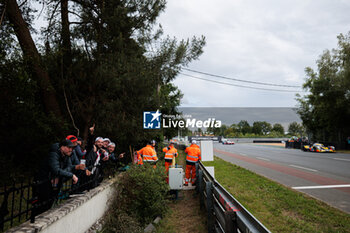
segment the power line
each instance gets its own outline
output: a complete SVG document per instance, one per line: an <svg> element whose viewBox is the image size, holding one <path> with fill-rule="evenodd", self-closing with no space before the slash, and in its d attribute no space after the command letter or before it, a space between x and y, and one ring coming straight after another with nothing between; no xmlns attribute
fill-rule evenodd
<svg viewBox="0 0 350 233"><path fill-rule="evenodd" d="M304 91L290 90L283 90L273 89L263 88L247 86L235 84L229 83L213 80L202 78L194 76L184 73L181 72L179 73L185 76L197 79L202 80L219 84L222 84L232 86L245 88L261 90L269 91L284 92L288 92L293 93L302 92Z"/></svg>
<svg viewBox="0 0 350 233"><path fill-rule="evenodd" d="M271 86L286 87L299 87L300 89L300 86L290 85L277 84L269 83L260 82L244 80L241 79L231 78L219 75L212 74L200 71L190 69L182 67L182 69L188 71L205 75L225 79L241 82L256 84L263 85Z"/></svg>

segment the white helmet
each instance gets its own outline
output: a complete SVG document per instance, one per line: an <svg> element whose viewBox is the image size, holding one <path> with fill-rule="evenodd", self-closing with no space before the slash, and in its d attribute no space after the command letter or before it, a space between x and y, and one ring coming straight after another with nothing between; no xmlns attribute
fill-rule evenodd
<svg viewBox="0 0 350 233"><path fill-rule="evenodd" d="M196 144L197 143L196 140L192 140L191 144Z"/></svg>

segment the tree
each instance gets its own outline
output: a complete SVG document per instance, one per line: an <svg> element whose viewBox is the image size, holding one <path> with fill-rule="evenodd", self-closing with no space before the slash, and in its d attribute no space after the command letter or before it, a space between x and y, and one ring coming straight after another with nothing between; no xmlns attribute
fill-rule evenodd
<svg viewBox="0 0 350 233"><path fill-rule="evenodd" d="M304 130L303 131L303 126L300 124L296 122L293 122L289 124L288 129L288 133L294 136L300 136L302 135Z"/></svg>
<svg viewBox="0 0 350 233"><path fill-rule="evenodd" d="M32 38L30 19L38 15L30 9L30 1L23 1L19 6L15 0L7 0L7 7L1 0L0 9L6 9L6 16L1 26L2 31L0 45L1 67L0 82L8 85L21 81L17 88L12 88L17 92L9 94L7 99L17 107L21 104L21 116L33 116L33 126L28 126L25 130L47 136L45 143L50 143L72 133L86 136L92 123L96 123L96 133L117 140L120 150L129 150L129 144L137 147L151 138L162 140L164 134L170 137L175 132L143 130L142 123L143 111L158 110L166 114L178 114L177 110L182 94L171 82L181 71L181 67L186 66L201 55L205 41L204 37L179 40L164 35L161 27L156 27L156 20L167 4L164 0L129 1L111 0L97 1L75 0L59 0L45 1L49 24L39 35L44 45L35 44ZM19 117L11 120L12 128L3 122L2 138L6 138L6 131L18 132L20 126ZM12 114L10 107L1 112L3 116ZM33 145L34 139L25 139L28 145ZM13 144L9 143L9 148L16 147L14 138ZM22 66L14 73L16 65ZM62 120L54 119L51 115L55 115ZM5 75L8 80L4 80Z"/></svg>
<svg viewBox="0 0 350 233"><path fill-rule="evenodd" d="M249 121L243 120L241 120L238 124L238 126L239 132L243 134L244 135L251 132L252 129L251 128L248 122Z"/></svg>
<svg viewBox="0 0 350 233"><path fill-rule="evenodd" d="M272 129L272 128L271 124L265 121L263 121L262 124L262 131L264 135L267 135Z"/></svg>
<svg viewBox="0 0 350 233"><path fill-rule="evenodd" d="M254 133L256 135L262 135L262 126L261 122L257 121L259 122L253 122L252 129L252 133Z"/></svg>
<svg viewBox="0 0 350 233"><path fill-rule="evenodd" d="M317 61L317 71L315 71L308 66L305 70L308 77L302 88L310 93L302 97L298 94L298 99L299 103L298 112L305 126L307 131L313 135L312 141L332 141L340 145L344 146L345 140L349 136L350 128L350 123L348 119L350 119L350 33L345 35L341 34L338 37L338 48L331 51L326 50Z"/></svg>
<svg viewBox="0 0 350 233"><path fill-rule="evenodd" d="M252 132L257 135L264 135L268 134L271 130L272 129L271 124L265 121L256 121L258 122L254 122L252 128Z"/></svg>
<svg viewBox="0 0 350 233"><path fill-rule="evenodd" d="M273 125L272 131L276 132L281 135L284 135L284 128L281 124L277 123Z"/></svg>
<svg viewBox="0 0 350 233"><path fill-rule="evenodd" d="M216 136L224 135L223 134L223 130L221 128L213 127L215 126L211 127L211 126L207 128L207 132L210 134L212 134ZM213 125L215 125L217 121L215 120Z"/></svg>
<svg viewBox="0 0 350 233"><path fill-rule="evenodd" d="M26 22L25 21L16 0L7 0L6 11L9 23L11 24L16 35L19 43L22 49L24 58L29 64L34 75L33 76L38 84L46 112L47 114L54 113L58 118L62 117L61 111L56 97L55 90L52 85L51 78L46 70L39 53L33 40Z"/></svg>

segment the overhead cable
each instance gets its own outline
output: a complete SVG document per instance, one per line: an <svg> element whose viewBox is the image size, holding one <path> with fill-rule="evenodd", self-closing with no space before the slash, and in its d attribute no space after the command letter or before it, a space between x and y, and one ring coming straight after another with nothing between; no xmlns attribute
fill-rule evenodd
<svg viewBox="0 0 350 233"><path fill-rule="evenodd" d="M200 71L190 69L182 67L182 69L188 71L205 75L219 78L231 80L239 82L242 82L255 84L271 86L286 87L297 87L301 88L299 87L301 86L291 85L276 84L270 83L260 82L244 80L235 78L231 78L219 75L212 74Z"/></svg>
<svg viewBox="0 0 350 233"><path fill-rule="evenodd" d="M275 89L263 88L248 86L241 85L229 83L213 80L202 78L194 76L181 72L179 73L181 74L188 77L197 79L202 80L219 84L223 84L226 85L239 87L253 89L269 91L283 92L296 93L300 92L304 92L305 91L291 90L287 90Z"/></svg>

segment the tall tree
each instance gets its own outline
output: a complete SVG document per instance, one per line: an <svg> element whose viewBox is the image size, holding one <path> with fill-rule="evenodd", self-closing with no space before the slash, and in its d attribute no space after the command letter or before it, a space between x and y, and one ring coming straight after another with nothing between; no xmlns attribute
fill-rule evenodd
<svg viewBox="0 0 350 233"><path fill-rule="evenodd" d="M70 124L64 123L58 131L53 126L56 121L44 117L45 114L60 116L64 122L70 122L69 113L85 136L92 123L96 123L96 133L112 138L118 142L118 149L129 150L129 145L137 146L142 144L144 140L152 138L161 140L164 134L171 137L175 131L143 130L142 119L143 111L158 110L166 114L177 114L182 93L171 82L183 67L199 57L205 44L204 37L179 40L163 35L162 29L155 24L160 13L164 11L166 2L162 0L99 0L95 1L81 0L44 0L48 26L38 36L46 46L36 46L32 38L30 17L36 16L29 6L30 1L23 0L23 6L19 7L15 0L7 0L6 16L0 27L13 30L6 30L0 36L0 83L7 87L19 81L24 84L12 89L17 91L6 98L18 109L19 116L33 116L26 121L34 124L22 128L33 133L33 137L25 140L28 145L32 145L35 137L42 139L39 135L47 135L47 144L75 131ZM20 129L15 124L19 119L13 117L13 133ZM11 113L10 108L4 110L2 114L7 116ZM20 45L22 53L18 53L16 43ZM0 1L0 9L4 9L4 1ZM18 71L13 72L18 64L22 65ZM6 121L0 121L1 125L5 125ZM2 133L1 138L5 138L6 134ZM41 92L41 98L36 97ZM1 77L6 77L9 81Z"/></svg>
<svg viewBox="0 0 350 233"><path fill-rule="evenodd" d="M29 30L28 25L24 20L20 9L18 5L16 0L7 0L6 11L9 21L13 27L19 43L22 49L24 57L31 67L37 81L38 85L39 85L43 103L47 114L51 113L55 114L58 118L62 117L61 111L58 103L55 90L52 85L50 77L47 71L46 71L40 55L36 47Z"/></svg>
<svg viewBox="0 0 350 233"><path fill-rule="evenodd" d="M344 146L346 139L350 134L350 123L348 119L350 119L350 33L345 35L341 34L338 37L338 48L331 51L326 50L317 62L317 71L315 71L308 66L305 70L308 78L304 84L304 89L310 93L302 97L298 96L299 106L298 112L307 131L314 137L310 140L334 142L340 146Z"/></svg>

